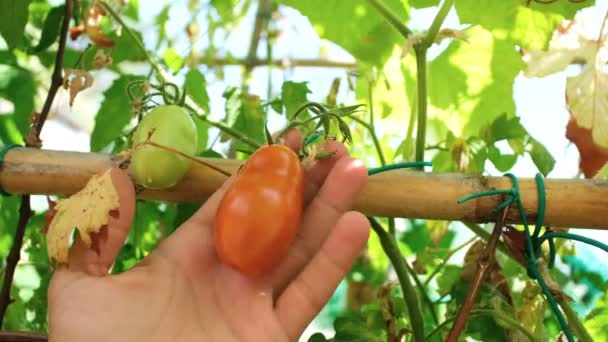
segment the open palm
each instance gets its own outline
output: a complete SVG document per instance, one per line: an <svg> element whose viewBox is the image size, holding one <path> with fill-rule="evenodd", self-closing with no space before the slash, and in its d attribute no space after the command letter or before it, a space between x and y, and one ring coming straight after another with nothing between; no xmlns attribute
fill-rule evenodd
<svg viewBox="0 0 608 342"><path fill-rule="evenodd" d="M295 341L329 299L365 244L369 233L368 222L362 214L350 211L353 199L366 182L366 170L361 163L349 157L343 145L331 141L326 148L337 151L333 158L319 162L306 172L306 204L298 234L287 255L275 270L259 278L250 279L224 265L217 257L213 243L214 216L219 203L230 182L226 182L194 215L137 266L119 275L108 275L108 271L125 239L133 216L133 200L121 201L121 220L111 220L108 228L108 238L101 245L99 254L87 248L78 240L70 252L69 266L58 269L53 276L49 293L49 335L51 341ZM302 139L295 131L286 136L287 144L296 150Z"/></svg>

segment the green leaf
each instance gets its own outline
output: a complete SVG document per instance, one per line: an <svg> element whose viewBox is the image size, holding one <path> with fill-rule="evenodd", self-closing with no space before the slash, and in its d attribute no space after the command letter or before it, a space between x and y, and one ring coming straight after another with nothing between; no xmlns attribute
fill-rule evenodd
<svg viewBox="0 0 608 342"><path fill-rule="evenodd" d="M12 125L14 125L22 136L26 135L29 129L29 122L30 116L34 108L34 96L36 93L36 86L31 72L25 69L0 64L0 96L13 103L13 111L9 121L13 121Z"/></svg>
<svg viewBox="0 0 608 342"><path fill-rule="evenodd" d="M416 254L424 251L426 247L431 245L432 241L424 221L414 220L410 220L411 227L401 235L400 240L408 246L412 252Z"/></svg>
<svg viewBox="0 0 608 342"><path fill-rule="evenodd" d="M221 154L211 149L208 149L199 154L200 157L211 158L215 158L224 159L225 157Z"/></svg>
<svg viewBox="0 0 608 342"><path fill-rule="evenodd" d="M207 84L205 78L203 74L197 70L190 70L186 75L186 85L187 93L197 105L205 111L205 115L209 113L209 96L207 92Z"/></svg>
<svg viewBox="0 0 608 342"><path fill-rule="evenodd" d="M518 156L514 154L507 154L503 155L497 147L491 144L488 148L488 158L494 165L497 169L502 172L506 172L512 168L517 160Z"/></svg>
<svg viewBox="0 0 608 342"><path fill-rule="evenodd" d="M544 13L530 8L520 7L514 20L514 25L509 32L512 39L518 44L525 48L537 50L543 50L547 48L552 35L554 31L563 20L561 15L550 13Z"/></svg>
<svg viewBox="0 0 608 342"><path fill-rule="evenodd" d="M3 65L4 64L14 66L18 66L18 62L16 57L13 53L6 50L0 50L0 62L1 60Z"/></svg>
<svg viewBox="0 0 608 342"><path fill-rule="evenodd" d="M566 19L572 19L578 11L584 8L592 6L597 2L594 0L577 1L567 0L558 0L556 1L547 1L543 2L539 1L533 1L528 3L530 8L541 12L554 13L562 15Z"/></svg>
<svg viewBox="0 0 608 342"><path fill-rule="evenodd" d="M508 143L512 150L518 155L523 155L525 152L525 146L528 136L526 136L522 138L508 139Z"/></svg>
<svg viewBox="0 0 608 342"><path fill-rule="evenodd" d="M173 224L174 230L176 229L189 219L200 207L200 204L184 203L178 203L177 206L177 213Z"/></svg>
<svg viewBox="0 0 608 342"><path fill-rule="evenodd" d="M139 20L139 0L129 0L128 3L126 10L124 11L124 15L134 20Z"/></svg>
<svg viewBox="0 0 608 342"><path fill-rule="evenodd" d="M160 235L158 234L160 223L164 214L160 207L160 202L151 201L137 202L133 226L129 233L129 239L133 242L136 247L136 257L139 259L148 254L155 249L159 241Z"/></svg>
<svg viewBox="0 0 608 342"><path fill-rule="evenodd" d="M270 101L265 104L266 105L270 106L276 113L281 114L283 113L283 103L281 98L277 97Z"/></svg>
<svg viewBox="0 0 608 342"><path fill-rule="evenodd" d="M124 32L120 36L116 37L116 44L112 51L112 57L113 61L112 66L115 67L120 63L124 61L144 61L145 57L140 51L140 50L134 47L134 42L129 35ZM133 30L133 33L142 41L142 36L140 32ZM94 55L94 53L90 53L91 55L91 60Z"/></svg>
<svg viewBox="0 0 608 342"><path fill-rule="evenodd" d="M458 166L455 162L450 153L446 151L440 151L432 158L432 166L433 172L439 172L443 173L454 172L458 172Z"/></svg>
<svg viewBox="0 0 608 342"><path fill-rule="evenodd" d="M14 49L21 43L28 17L28 7L31 1L32 0L0 0L0 13L2 13L2 18L0 21L0 33L5 40L10 50Z"/></svg>
<svg viewBox="0 0 608 342"><path fill-rule="evenodd" d="M523 138L527 136L527 131L520 122L520 118L504 113L491 123L490 127L481 133L482 136L488 144L507 139L512 139Z"/></svg>
<svg viewBox="0 0 608 342"><path fill-rule="evenodd" d="M28 24L39 29L43 28L45 20L49 12L53 7L47 2L37 1L33 1L35 2L31 2L28 8L29 13Z"/></svg>
<svg viewBox="0 0 608 342"><path fill-rule="evenodd" d="M18 295L11 298L15 300L8 306L4 320L3 329L12 330L14 331L25 330L24 322L27 322L26 315L26 306L22 299ZM14 285L11 292L15 293L20 290Z"/></svg>
<svg viewBox="0 0 608 342"><path fill-rule="evenodd" d="M493 316L484 315L482 316L478 316L474 319L469 320L465 333L462 333L469 336L473 339L479 341L507 342L507 331L497 323Z"/></svg>
<svg viewBox="0 0 608 342"><path fill-rule="evenodd" d="M63 17L64 9L64 5L60 5L51 9L46 17L42 31L40 40L37 45L29 50L28 53L33 54L37 53L46 49L52 45L57 39L59 35Z"/></svg>
<svg viewBox="0 0 608 342"><path fill-rule="evenodd" d="M283 105L284 105L287 117L291 117L300 107L308 102L307 94L312 93L308 87L308 82L296 82L288 81L283 83L281 93L281 97Z"/></svg>
<svg viewBox="0 0 608 342"><path fill-rule="evenodd" d="M412 7L417 8L425 8L435 6L439 4L440 0L410 0L409 2Z"/></svg>
<svg viewBox="0 0 608 342"><path fill-rule="evenodd" d="M384 340L380 334L381 331L375 331L368 326L368 322L364 321L361 316L353 315L348 315L350 316L338 317L334 322L334 328L336 332L334 339L336 341L344 342L349 341L353 341L379 342Z"/></svg>
<svg viewBox="0 0 608 342"><path fill-rule="evenodd" d="M555 160L545 146L536 140L531 137L529 144L530 151L528 151L534 163L542 174L546 176L552 171L555 165Z"/></svg>
<svg viewBox="0 0 608 342"><path fill-rule="evenodd" d="M429 64L429 76L428 84L430 106L429 115L445 122L449 129L459 135L465 137L477 135L482 127L486 127L498 117L504 113L511 114L515 112L515 104L513 98L513 86L515 78L524 66L521 57L510 42L494 38L492 33L479 27L474 27L466 31L469 42L453 40L444 52Z"/></svg>
<svg viewBox="0 0 608 342"><path fill-rule="evenodd" d="M353 0L349 1L337 0L283 0L282 3L297 9L309 19L317 33L323 38L330 40L345 49L358 59L365 62L376 65L383 65L397 44L403 44L403 37L366 0ZM384 0L383 2L402 22L406 22L408 15L408 9L406 3L399 0Z"/></svg>
<svg viewBox="0 0 608 342"><path fill-rule="evenodd" d="M4 144L14 143L15 144L23 144L23 136L18 130L12 115L0 115L0 142Z"/></svg>
<svg viewBox="0 0 608 342"><path fill-rule="evenodd" d="M369 238L367 247L370 259L369 265L365 264L363 260L359 260L355 267L353 267L353 275L357 272L363 275L368 283L379 286L382 285L385 280L384 274L389 266L389 260L383 249L377 234L371 234Z"/></svg>
<svg viewBox="0 0 608 342"><path fill-rule="evenodd" d="M104 99L98 112L95 118L95 125L92 132L90 145L91 151L96 152L101 150L115 139L123 134L122 130L132 120L131 105L127 92L127 87L129 83L139 78L131 75L123 75L115 80L111 87L104 92Z"/></svg>
<svg viewBox="0 0 608 342"><path fill-rule="evenodd" d="M584 324L592 336L596 341L604 341L608 340L608 325L606 325L608 318L608 291L597 302L594 309L585 317Z"/></svg>
<svg viewBox="0 0 608 342"><path fill-rule="evenodd" d="M156 17L155 20L155 24L158 28L158 41L160 42L164 40L166 38L167 34L166 29L166 25L169 20L169 16L170 4L166 4Z"/></svg>
<svg viewBox="0 0 608 342"><path fill-rule="evenodd" d="M260 100L257 96L244 94L237 88L232 87L228 87L222 96L226 99L225 109L226 113L226 120L228 125L257 142L263 145L265 137L264 130L264 125L266 118L266 114L262 108ZM238 148L248 148L249 146L239 142L233 147ZM223 135L223 141L228 139L228 135Z"/></svg>
<svg viewBox="0 0 608 342"><path fill-rule="evenodd" d="M460 275L462 271L461 267L453 265L446 265L436 278L438 289L439 295L444 295L450 293L455 283L460 279Z"/></svg>
<svg viewBox="0 0 608 342"><path fill-rule="evenodd" d="M488 158L488 153L486 144L481 138L473 137L467 140L467 147L469 155L469 163L466 168L467 173L476 173L480 174L484 172L485 168L485 163Z"/></svg>
<svg viewBox="0 0 608 342"><path fill-rule="evenodd" d="M234 18L235 13L234 8L239 4L239 0L211 0L210 3L216 10L218 14L224 22L228 22L232 21L235 17ZM245 5L248 6L248 4Z"/></svg>
<svg viewBox="0 0 608 342"><path fill-rule="evenodd" d="M516 44L528 49L543 50L547 48L553 32L564 18L571 18L580 9L591 5L593 1L576 2L565 0L557 0L547 4L534 1L508 0L494 1L458 0L455 5L461 24L478 24L501 35L507 35Z"/></svg>
<svg viewBox="0 0 608 342"><path fill-rule="evenodd" d="M185 61L183 57L179 54L175 48L171 47L171 48L166 49L164 53L163 54L163 59L166 64L176 73L181 70L183 66Z"/></svg>
<svg viewBox="0 0 608 342"><path fill-rule="evenodd" d="M0 227L4 227L0 231L0 257L3 261L9 253L11 247L16 226L19 214L19 210L20 200L18 196L0 196Z"/></svg>

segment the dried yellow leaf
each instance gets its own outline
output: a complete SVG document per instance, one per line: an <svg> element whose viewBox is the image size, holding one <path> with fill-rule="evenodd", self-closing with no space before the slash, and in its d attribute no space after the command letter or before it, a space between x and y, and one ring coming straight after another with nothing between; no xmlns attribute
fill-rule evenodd
<svg viewBox="0 0 608 342"><path fill-rule="evenodd" d="M63 200L59 201L55 207L56 213L52 221L49 226L47 234L47 245L49 257L56 260L61 263L67 263L68 259L69 239L74 228L78 229L79 236L87 246L91 247L91 234L99 232L101 228L107 224L110 216L110 212L119 208L119 198L111 178L111 171L109 168L102 176L96 175L92 177L84 188L77 193Z"/></svg>

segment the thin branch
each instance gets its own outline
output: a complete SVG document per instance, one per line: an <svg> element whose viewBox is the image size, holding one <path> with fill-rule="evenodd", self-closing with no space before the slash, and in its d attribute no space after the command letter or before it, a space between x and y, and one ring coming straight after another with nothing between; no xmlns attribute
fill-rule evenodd
<svg viewBox="0 0 608 342"><path fill-rule="evenodd" d="M403 37L407 39L412 32L406 25L402 23L402 20L395 15L392 10L387 7L381 0L367 0L384 18L400 32Z"/></svg>
<svg viewBox="0 0 608 342"><path fill-rule="evenodd" d="M257 51L262 31L265 27L267 22L268 22L267 18L269 14L270 8L270 0L259 0L258 7L251 37L248 51L246 60L245 61L245 73L249 74L254 67L249 63L252 61L257 60Z"/></svg>
<svg viewBox="0 0 608 342"><path fill-rule="evenodd" d="M64 16L61 29L61 33L59 37L59 43L55 61L54 69L52 75L50 87L41 112L40 117L37 121L36 130L37 137L39 137L44 124L46 121L56 94L58 90L63 84L63 79L62 75L63 67L63 61L67 37L66 31L68 31L70 23L73 4L73 0L67 0L64 12Z"/></svg>
<svg viewBox="0 0 608 342"><path fill-rule="evenodd" d="M353 69L357 69L357 63L353 61L343 61L327 59L291 59L287 58L281 59L265 60L257 58L253 59L241 58L202 58L198 60L198 64L203 64L210 67L219 66L239 66L246 65L252 67L266 67L271 66L280 68L305 67L319 67L330 68Z"/></svg>
<svg viewBox="0 0 608 342"><path fill-rule="evenodd" d="M433 43L444 21L452 7L455 0L445 0L440 8L424 38L422 44L425 49L429 48Z"/></svg>
<svg viewBox="0 0 608 342"><path fill-rule="evenodd" d="M366 127L369 131L371 135L379 158L382 166L386 166L386 160L380 143L374 128L375 126L375 118L373 98L373 89L374 83L370 81L368 82L369 112L369 123Z"/></svg>
<svg viewBox="0 0 608 342"><path fill-rule="evenodd" d="M352 120L359 124L368 130L370 134L379 158L381 163L381 165L385 165L386 163L384 155L378 138L372 126L363 120L355 116L349 116Z"/></svg>
<svg viewBox="0 0 608 342"><path fill-rule="evenodd" d="M491 265L495 262L495 257L496 247L504 226L509 207L507 205L500 214L497 220L491 236L483 253L478 260L478 265L475 278L472 282L465 300L459 311L453 326L449 333L447 340L449 342L456 342L458 339L466 323L468 317L483 283L484 282Z"/></svg>
<svg viewBox="0 0 608 342"><path fill-rule="evenodd" d="M425 341L424 330L424 322L416 292L409 278L406 263L394 239L374 218L368 217L369 221L372 228L378 236L383 249L393 265L401 286L405 302L406 302L415 342L421 342Z"/></svg>
<svg viewBox="0 0 608 342"><path fill-rule="evenodd" d="M427 63L426 55L427 51L425 47L418 45L414 46L416 58L417 74L418 104L417 129L415 157L416 161L423 161L426 143L427 106L428 105L427 90L427 77L426 73Z"/></svg>
<svg viewBox="0 0 608 342"><path fill-rule="evenodd" d="M0 327L2 326L8 306L12 301L10 294L15 270L20 258L20 253L27 224L32 215L29 195L22 195L21 200L18 222L12 246L6 260L6 268L1 291L0 292ZM63 81L62 73L63 69L63 60L69 27L72 15L73 5L73 0L66 0L58 48L55 60L55 64L51 80L51 84L40 115L30 128L29 138L33 136L39 141L40 133L46 121L56 94ZM26 139L26 146L31 147L33 141L30 139Z"/></svg>
<svg viewBox="0 0 608 342"><path fill-rule="evenodd" d="M248 60L245 58L239 58L217 57L213 58L203 57L197 61L198 64L205 65L209 67L220 66L238 66L249 65L253 67L267 67L270 65L274 67L286 69L299 67L306 68L326 68L349 69L357 69L357 61L345 61L321 58L315 59L301 59L279 58L271 60L270 61L257 58L252 60ZM588 63L583 59L574 58L570 63L574 65L584 65Z"/></svg>

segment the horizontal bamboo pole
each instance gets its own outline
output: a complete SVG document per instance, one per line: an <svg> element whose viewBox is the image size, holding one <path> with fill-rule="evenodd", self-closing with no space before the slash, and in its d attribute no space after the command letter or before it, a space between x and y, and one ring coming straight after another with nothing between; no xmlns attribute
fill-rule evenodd
<svg viewBox="0 0 608 342"><path fill-rule="evenodd" d="M455 220L480 223L493 221L497 218L494 210L501 200L498 196L478 198L460 206L456 201L465 195L493 189L511 189L511 181L505 177L487 177L476 175L452 174L438 174L404 170L395 170L370 176L367 185L357 198L354 208L367 215L445 220ZM17 148L9 151L0 170L0 185L8 192L14 194L43 194L68 195L76 192L83 187L91 176L119 163L119 157L103 154ZM564 179L546 179L546 205L545 224L554 227L570 227L608 229L608 181ZM224 182L225 176L202 165L195 164L183 180L173 188L162 190L145 190L138 195L143 199L194 202L202 202ZM535 222L537 209L537 189L534 179L520 179L521 197L530 221ZM241 162L235 160L205 159L211 163L231 173L236 173ZM520 223L519 213L512 207L508 214L507 222Z"/></svg>

